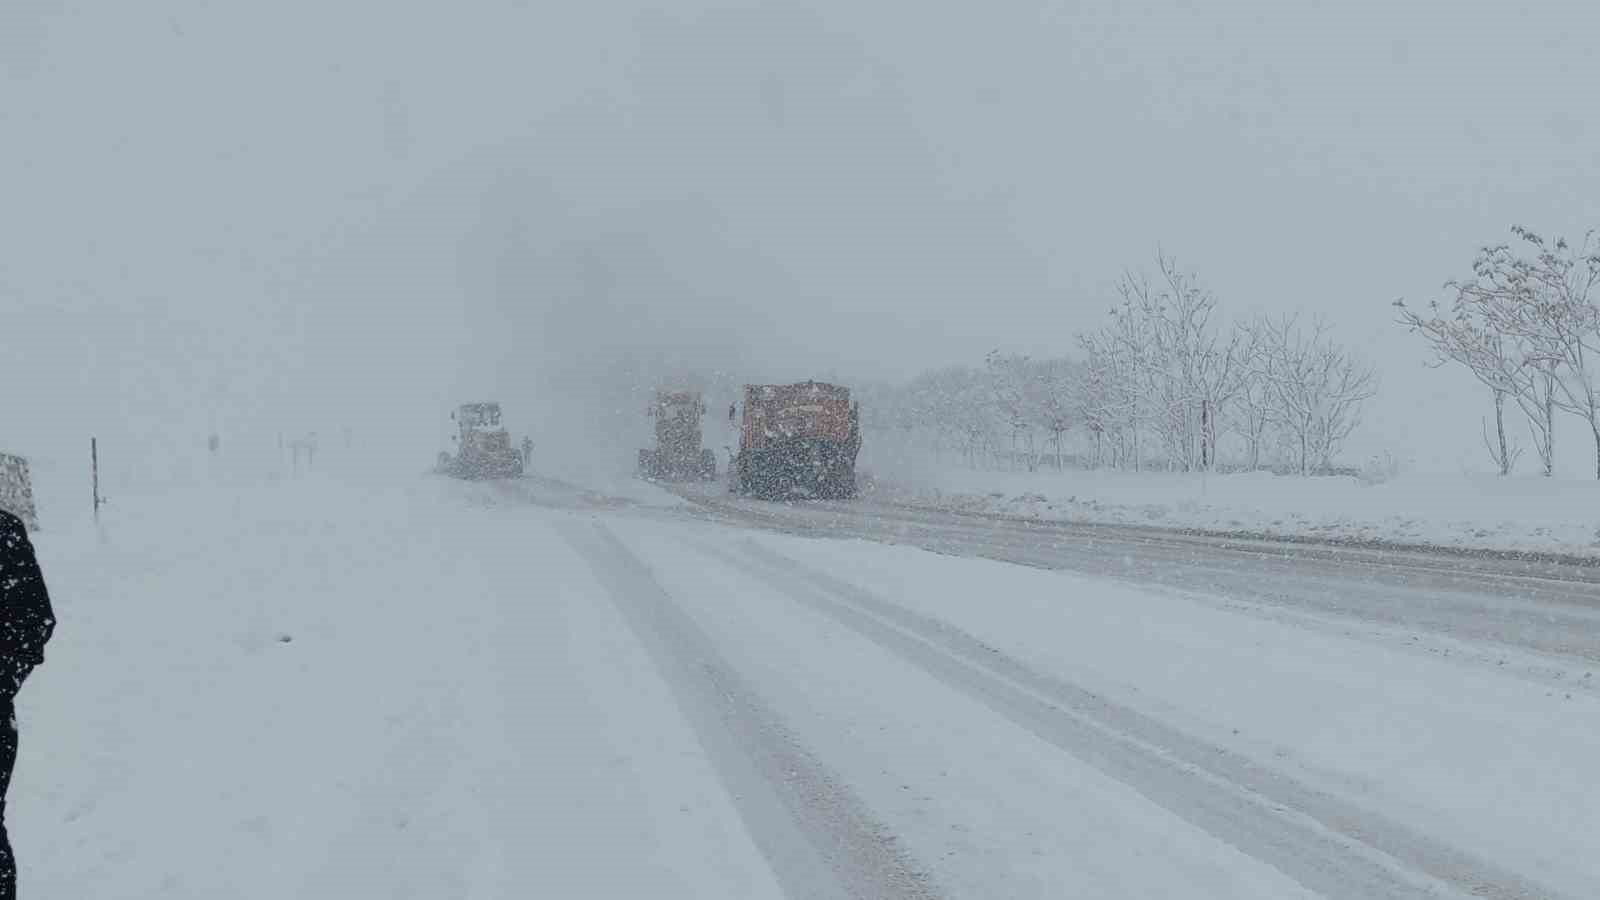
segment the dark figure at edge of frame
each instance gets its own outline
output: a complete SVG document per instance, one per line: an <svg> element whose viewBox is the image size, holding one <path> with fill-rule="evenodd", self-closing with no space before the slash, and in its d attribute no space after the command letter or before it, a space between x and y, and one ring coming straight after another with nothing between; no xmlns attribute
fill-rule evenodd
<svg viewBox="0 0 1600 900"><path fill-rule="evenodd" d="M16 759L18 743L14 704L16 694L32 669L43 662L43 650L54 629L55 621L42 575L23 523L12 515L0 509L0 900L13 900L16 896L16 865L4 826L5 796Z"/></svg>

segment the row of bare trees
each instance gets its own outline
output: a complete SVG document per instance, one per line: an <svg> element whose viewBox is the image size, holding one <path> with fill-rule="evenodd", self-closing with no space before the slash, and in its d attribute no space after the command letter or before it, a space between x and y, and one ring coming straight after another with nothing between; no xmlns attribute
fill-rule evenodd
<svg viewBox="0 0 1600 900"><path fill-rule="evenodd" d="M1103 326L1077 338L1077 354L1044 360L993 352L980 367L954 366L927 373L900 388L879 390L867 408L871 424L929 435L936 448L956 450L970 466L997 459L1033 466L1049 460L1062 467L1069 439L1083 448L1075 456L1088 465L1138 469L1153 465L1183 471L1212 470L1225 463L1233 468L1279 467L1305 474L1330 468L1377 386L1372 368L1332 338L1325 324L1289 316L1223 323L1215 297L1167 256L1158 254L1156 276L1126 272L1118 284L1119 298Z"/></svg>
<svg viewBox="0 0 1600 900"><path fill-rule="evenodd" d="M1600 478L1600 290L1600 239L1591 231L1576 245L1560 238L1552 242L1521 226L1512 229L1516 242L1482 248L1475 259L1471 278L1447 283L1448 302L1434 301L1421 313L1396 300L1399 322L1427 340L1436 365L1456 364L1468 370L1491 395L1494 412L1493 431L1483 422L1483 442L1501 475L1510 475L1523 449L1507 432L1507 400L1521 413L1544 476L1554 473L1556 415L1566 412L1586 422L1595 441L1596 475Z"/></svg>

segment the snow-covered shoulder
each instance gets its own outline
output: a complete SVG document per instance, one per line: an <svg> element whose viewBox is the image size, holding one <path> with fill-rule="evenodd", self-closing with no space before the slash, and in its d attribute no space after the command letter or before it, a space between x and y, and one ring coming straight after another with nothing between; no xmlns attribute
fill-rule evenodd
<svg viewBox="0 0 1600 900"><path fill-rule="evenodd" d="M1600 556L1600 482L1526 477L1409 474L1376 484L1351 476L1306 477L1277 475L1267 472L1211 475L1190 473L1086 471L1001 472L943 468L907 477L883 476L874 480L874 500L1048 520L1107 523L1292 537L1593 556Z"/></svg>

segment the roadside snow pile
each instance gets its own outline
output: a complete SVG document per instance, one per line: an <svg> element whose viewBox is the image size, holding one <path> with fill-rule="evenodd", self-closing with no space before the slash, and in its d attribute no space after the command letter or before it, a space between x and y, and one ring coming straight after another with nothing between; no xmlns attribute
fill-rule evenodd
<svg viewBox="0 0 1600 900"><path fill-rule="evenodd" d="M1261 473L1201 476L1194 474L1073 471L1027 473L944 470L907 482L878 480L873 494L878 500L974 512L1067 521L1136 525L1278 536L1561 553L1600 556L1600 482L1534 478L1410 475L1373 485L1351 477L1302 478Z"/></svg>

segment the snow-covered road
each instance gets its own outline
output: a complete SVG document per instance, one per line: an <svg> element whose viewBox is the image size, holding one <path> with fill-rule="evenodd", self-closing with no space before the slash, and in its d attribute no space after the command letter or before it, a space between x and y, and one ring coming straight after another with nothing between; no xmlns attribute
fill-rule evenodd
<svg viewBox="0 0 1600 900"><path fill-rule="evenodd" d="M1189 533L1166 529L1009 519L866 501L847 503L779 504L732 498L714 488L680 490L706 518L794 534L861 539L915 546L949 555L978 557L1200 592L1238 604L1252 603L1279 614L1305 614L1339 623L1398 628L1410 638L1438 636L1568 658L1584 665L1600 664L1600 564L1587 560L1502 553L1400 550L1374 545L1279 541Z"/></svg>
<svg viewBox="0 0 1600 900"><path fill-rule="evenodd" d="M1049 528L861 504L793 507L670 495L647 486L598 492L533 478L513 485L305 483L187 499L39 539L63 624L49 662L23 695L23 755L10 807L28 896L877 897L1587 897L1600 879L1600 692L1593 687L1595 584L1582 567L1267 546L1215 545L1184 535Z"/></svg>

